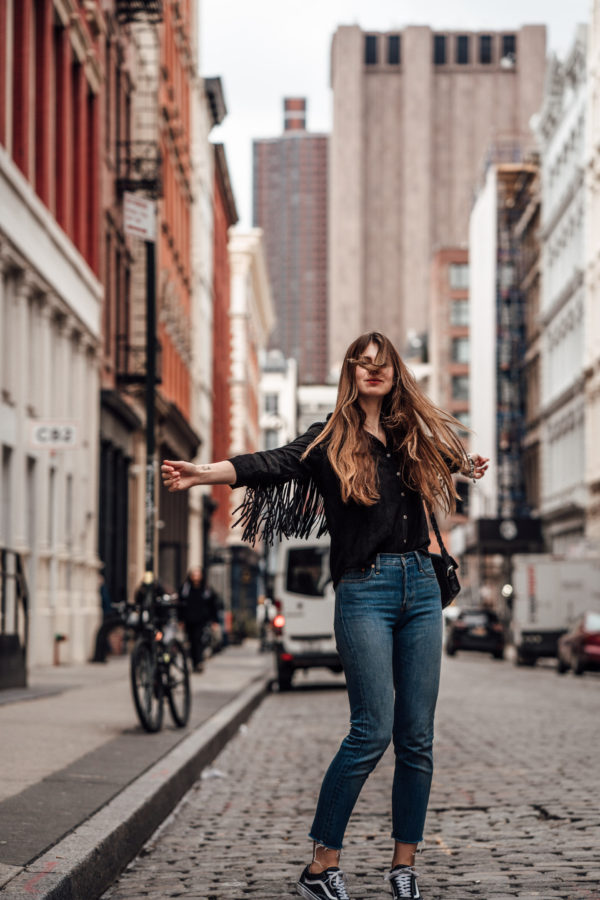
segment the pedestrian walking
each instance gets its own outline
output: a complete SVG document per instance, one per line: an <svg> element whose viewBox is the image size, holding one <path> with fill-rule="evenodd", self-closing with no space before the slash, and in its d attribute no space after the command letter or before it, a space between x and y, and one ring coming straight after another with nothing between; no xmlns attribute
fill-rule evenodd
<svg viewBox="0 0 600 900"><path fill-rule="evenodd" d="M102 621L97 631L95 641L94 653L90 661L94 663L106 663L108 655L111 651L111 647L109 638L112 632L123 626L123 620L119 609L115 608L113 605L105 578L105 568L103 564L98 573L100 601L102 613Z"/></svg>
<svg viewBox="0 0 600 900"><path fill-rule="evenodd" d="M335 635L346 677L351 714L350 729L324 777L309 838L313 841L312 861L302 872L297 887L302 896L311 900L350 900L339 863L345 829L362 787L392 739L396 754L391 799L394 848L390 870L386 874L394 898L421 898L414 866L417 847L422 840L433 769L432 745L442 646L441 594L430 557L426 506L450 512L455 508L456 493L451 476L454 471L478 479L486 473L488 458L467 454L454 429L459 423L427 398L387 337L375 331L361 336L349 346L342 365L336 407L325 423L315 423L306 433L284 447L197 467L183 461L164 461L161 477L170 491L185 490L197 484L224 483L248 488L239 515L246 539L309 535L313 527L331 537L330 566L336 595Z"/></svg>
<svg viewBox="0 0 600 900"><path fill-rule="evenodd" d="M181 619L184 623L190 647L192 662L195 671L202 671L203 667L204 652L209 643L207 631L213 624L218 623L219 615L218 600L216 595L206 582L202 568L194 566L189 572L179 592Z"/></svg>

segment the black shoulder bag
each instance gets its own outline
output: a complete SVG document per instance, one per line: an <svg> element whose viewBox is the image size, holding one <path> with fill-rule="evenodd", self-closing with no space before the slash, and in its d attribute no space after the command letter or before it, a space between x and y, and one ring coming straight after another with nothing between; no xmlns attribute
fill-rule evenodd
<svg viewBox="0 0 600 900"><path fill-rule="evenodd" d="M439 546L440 554L429 553L440 589L441 595L441 603L443 609L450 604L460 591L461 587L456 574L458 564L450 555L446 549L442 539L436 518L432 509L428 509L431 524Z"/></svg>

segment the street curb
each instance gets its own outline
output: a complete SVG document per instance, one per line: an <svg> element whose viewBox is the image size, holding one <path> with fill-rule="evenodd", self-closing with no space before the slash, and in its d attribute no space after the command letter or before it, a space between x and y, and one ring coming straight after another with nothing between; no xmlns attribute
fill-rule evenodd
<svg viewBox="0 0 600 900"><path fill-rule="evenodd" d="M0 900L98 900L196 780L202 768L211 762L249 716L260 705L267 692L271 677L261 676L122 791L105 806L20 872L0 890Z"/></svg>

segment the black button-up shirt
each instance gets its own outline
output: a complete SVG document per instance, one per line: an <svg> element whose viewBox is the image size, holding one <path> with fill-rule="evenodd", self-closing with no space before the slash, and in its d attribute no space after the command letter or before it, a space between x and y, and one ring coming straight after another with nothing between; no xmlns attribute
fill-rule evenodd
<svg viewBox="0 0 600 900"><path fill-rule="evenodd" d="M292 479L305 479L309 475L317 486L323 500L324 512L331 540L330 566L333 583L337 584L347 569L373 564L378 553L403 553L418 549L426 549L429 544L428 526L421 495L405 484L402 477L402 458L374 437L370 435L371 450L377 461L380 500L370 507L351 501L343 503L339 480L328 460L325 443L319 444L304 461L299 458L324 427L324 423L314 423L308 431L286 446L272 450L236 456L230 460L235 469L237 478L233 488L244 486L253 489L286 483Z"/></svg>

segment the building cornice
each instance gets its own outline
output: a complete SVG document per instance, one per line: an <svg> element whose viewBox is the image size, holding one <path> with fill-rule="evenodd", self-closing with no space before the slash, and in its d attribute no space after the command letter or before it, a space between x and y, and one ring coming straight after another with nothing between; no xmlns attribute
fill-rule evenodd
<svg viewBox="0 0 600 900"><path fill-rule="evenodd" d="M584 282L584 270L581 268L576 268L573 274L563 289L551 304L550 307L539 315L539 322L544 328L550 323L567 303L578 289Z"/></svg>
<svg viewBox="0 0 600 900"><path fill-rule="evenodd" d="M573 383L550 402L544 405L540 403L540 419L549 427L548 419L560 411L569 403L573 400L578 398L584 401L585 395L584 391L585 377L583 373Z"/></svg>
<svg viewBox="0 0 600 900"><path fill-rule="evenodd" d="M214 144L215 168L216 176L222 193L227 219L227 226L235 225L239 219L233 191L230 179L229 170L224 145L222 144Z"/></svg>
<svg viewBox="0 0 600 900"><path fill-rule="evenodd" d="M575 200L578 192L583 188L585 175L585 166L583 162L577 167L575 175L566 189L563 198L547 222L543 223L540 233L540 240L543 242L547 241L551 234L562 218L569 207Z"/></svg>

